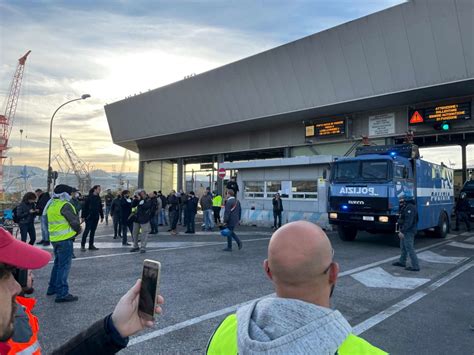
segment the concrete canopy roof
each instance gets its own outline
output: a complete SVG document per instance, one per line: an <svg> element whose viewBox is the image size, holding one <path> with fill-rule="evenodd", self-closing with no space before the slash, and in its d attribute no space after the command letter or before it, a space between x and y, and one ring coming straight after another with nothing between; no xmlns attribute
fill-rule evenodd
<svg viewBox="0 0 474 355"><path fill-rule="evenodd" d="M472 94L474 81L474 0L412 0L405 3L287 44L184 80L105 106L107 118L114 143L136 151L142 146L161 144L177 135L193 137L198 133L228 129L247 130L281 121L300 120L326 115L354 112L358 110L379 108L385 105L406 104L445 96L448 89L451 96Z"/></svg>

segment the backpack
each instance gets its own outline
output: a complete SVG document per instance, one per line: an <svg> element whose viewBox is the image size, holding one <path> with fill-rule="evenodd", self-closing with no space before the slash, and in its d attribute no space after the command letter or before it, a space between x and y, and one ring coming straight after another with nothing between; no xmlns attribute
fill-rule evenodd
<svg viewBox="0 0 474 355"><path fill-rule="evenodd" d="M12 210L12 214L14 223L18 223L20 222L20 218L18 217L17 210L18 206L17 206Z"/></svg>

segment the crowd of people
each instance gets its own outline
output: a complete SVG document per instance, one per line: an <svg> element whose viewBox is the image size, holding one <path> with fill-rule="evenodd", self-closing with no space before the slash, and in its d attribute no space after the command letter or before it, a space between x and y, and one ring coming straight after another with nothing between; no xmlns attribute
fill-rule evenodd
<svg viewBox="0 0 474 355"><path fill-rule="evenodd" d="M14 214L19 226L21 242L0 227L0 354L39 354L37 318L34 314L35 299L27 297L34 292L32 270L44 267L51 259L50 253L34 247L36 236L33 222L37 215L41 218L42 240L36 244L53 245L54 261L46 295L54 296L57 303L74 302L79 298L69 293L68 276L72 261L74 239L80 235L84 223L80 249L95 251L94 236L99 221L107 223L110 215L114 229L114 238L122 238L122 245L131 246L131 252L145 253L149 235L157 234L159 226L167 225L171 234L176 236L178 223L186 227L186 234L195 233L195 217L200 204L204 217L203 229L211 231L219 224L227 239L227 246L223 251L232 251L233 240L241 250L242 242L235 232L241 218L241 207L236 195L239 186L231 184L227 188L225 198L207 188L199 200L192 190L188 193L172 191L165 197L161 191L147 192L141 189L132 194L125 190L115 197L109 190L105 196L105 215L103 209L100 186L94 186L84 200L75 188L65 185L56 186L51 196L38 189L35 193L26 193ZM267 353L284 354L320 353L325 354L387 354L351 332L351 327L341 313L330 308L330 300L334 292L340 268L334 258L334 251L326 234L318 225L303 221L292 222L282 226L283 201L278 193L272 201L275 231L270 239L267 258L263 264L265 273L274 285L276 296L264 298L243 306L217 326L208 343L207 354ZM154 324L141 317L137 307L141 284L139 280L120 300L112 313L97 322L54 351L53 354L113 354L126 347L130 336ZM416 213L411 196L408 192L400 197L400 242L402 254L395 264L413 271L420 271L413 244L416 227ZM156 312L161 313L162 297L158 295ZM464 212L461 201L457 207L457 214ZM133 246L128 242L127 233L132 236ZM412 266L406 267L407 256ZM222 205L225 210L221 219Z"/></svg>

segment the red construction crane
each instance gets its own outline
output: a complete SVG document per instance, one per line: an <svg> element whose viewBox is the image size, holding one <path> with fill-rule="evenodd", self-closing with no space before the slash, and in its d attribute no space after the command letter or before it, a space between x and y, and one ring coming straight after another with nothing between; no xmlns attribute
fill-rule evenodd
<svg viewBox="0 0 474 355"><path fill-rule="evenodd" d="M3 194L4 190L3 185L3 164L6 158L6 152L8 149L8 143L11 132L16 111L20 92L26 59L31 52L30 50L18 60L18 64L11 84L4 115L0 115L0 196L3 200Z"/></svg>

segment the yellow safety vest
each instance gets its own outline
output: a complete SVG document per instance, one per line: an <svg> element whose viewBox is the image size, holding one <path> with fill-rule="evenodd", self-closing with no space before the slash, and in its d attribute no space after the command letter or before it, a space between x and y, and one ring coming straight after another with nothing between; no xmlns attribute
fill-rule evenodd
<svg viewBox="0 0 474 355"><path fill-rule="evenodd" d="M213 198L212 203L213 201L213 207L221 207L222 205L222 196L218 195L217 195Z"/></svg>
<svg viewBox="0 0 474 355"><path fill-rule="evenodd" d="M71 227L65 217L61 214L61 210L65 204L69 204L72 208L76 214L76 208L69 202L63 200L57 199L53 199L53 202L49 205L47 210L48 226L50 237L50 242L57 242L67 240L73 237L77 234Z"/></svg>
<svg viewBox="0 0 474 355"><path fill-rule="evenodd" d="M238 349L237 320L236 314L232 314L225 319L213 334L209 342L207 350L207 355L234 355L239 353ZM352 334L350 334L339 348L337 354L340 355L384 355L389 354L384 351L372 345L363 339Z"/></svg>

